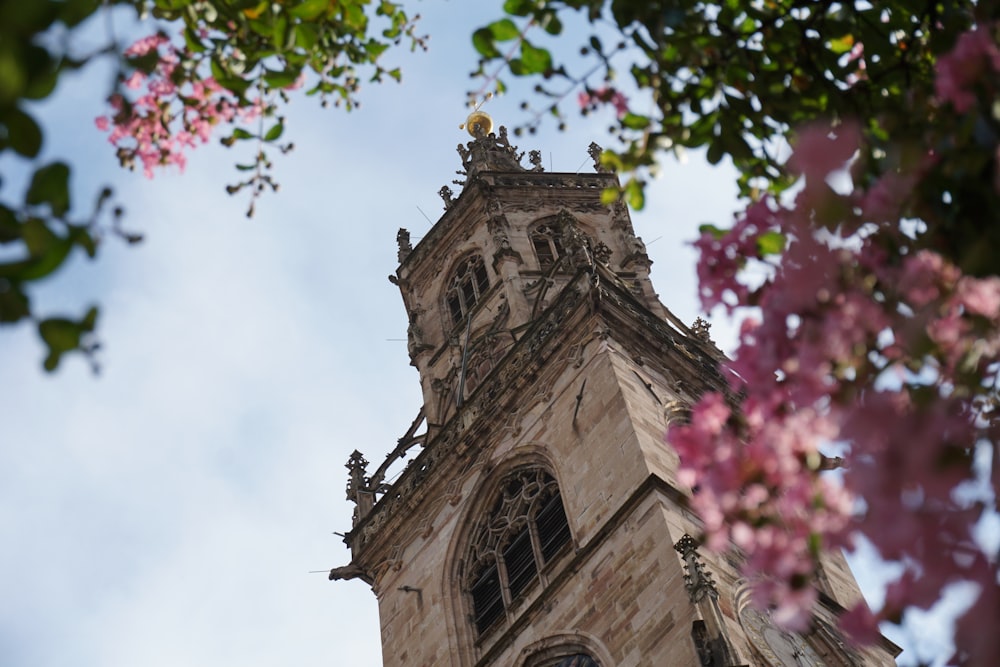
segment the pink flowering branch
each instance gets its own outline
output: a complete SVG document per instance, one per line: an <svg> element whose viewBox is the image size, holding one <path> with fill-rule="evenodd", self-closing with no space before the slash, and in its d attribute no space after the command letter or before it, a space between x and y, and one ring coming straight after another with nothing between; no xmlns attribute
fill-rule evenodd
<svg viewBox="0 0 1000 667"><path fill-rule="evenodd" d="M755 315L743 317L738 345L729 364L740 400L737 405L716 394L706 394L694 407L690 423L672 427L667 437L681 457L680 481L695 490L692 503L703 519L708 546L721 550L736 546L745 554L744 573L758 582L754 600L774 608L774 618L789 628L804 629L810 621L821 550L850 548L856 535L864 535L884 558L901 565L901 576L889 586L884 607L874 614L862 604L845 615L843 626L858 640L874 641L880 620L899 621L906 607L930 608L951 583L972 582L978 592L972 607L957 620L957 661L985 665L1000 664L1000 646L992 636L1000 620L997 554L987 552L974 531L984 516L995 513L1000 481L997 447L1000 437L997 385L1000 372L1000 277L968 275L902 224L914 195L946 159L935 152L843 194L828 187L831 178L848 175L857 156L866 154L859 128L849 123L802 128L787 167L801 178L802 188L793 202L783 205L767 200L750 205L730 231L707 228L696 242L702 307L753 308ZM936 65L938 102L965 113L982 99L977 91L992 90L1000 67L1000 52L986 27L968 31ZM837 479L825 473L823 449L841 447L849 464ZM774 238L782 240L767 272L748 277L748 267L775 251ZM977 462L987 452L993 459L985 471Z"/></svg>
<svg viewBox="0 0 1000 667"><path fill-rule="evenodd" d="M202 77L198 68L180 66L187 56L164 35L159 33L138 40L124 52L125 58L133 60L153 56L154 65L148 73L136 68L124 81L124 94L116 93L108 99L114 114L98 117L95 122L99 130L110 131L108 139L116 148L120 163L130 169L141 163L145 177L153 178L155 168L176 165L182 172L186 163L185 151L208 142L216 127L238 121L250 121L260 116L265 107L260 98L250 101L237 98L210 76Z"/></svg>

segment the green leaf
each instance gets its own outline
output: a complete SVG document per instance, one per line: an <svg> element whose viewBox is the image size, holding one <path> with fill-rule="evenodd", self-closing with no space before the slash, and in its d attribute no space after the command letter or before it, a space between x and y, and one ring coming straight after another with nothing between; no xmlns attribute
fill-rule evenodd
<svg viewBox="0 0 1000 667"><path fill-rule="evenodd" d="M59 238L45 223L41 218L31 218L22 226L20 235L24 242L30 255L36 257L43 255L52 248Z"/></svg>
<svg viewBox="0 0 1000 667"><path fill-rule="evenodd" d="M709 223L704 223L698 226L699 234L708 234L716 239L720 239L726 235L730 230L720 228L713 224Z"/></svg>
<svg viewBox="0 0 1000 667"><path fill-rule="evenodd" d="M0 284L0 323L10 323L18 321L23 318L30 316L30 303L25 293L15 284L9 282L5 284Z"/></svg>
<svg viewBox="0 0 1000 667"><path fill-rule="evenodd" d="M294 26L295 41L296 45L310 52L316 45L318 41L318 29L314 24L308 23L299 23Z"/></svg>
<svg viewBox="0 0 1000 667"><path fill-rule="evenodd" d="M550 69L552 65L552 57L548 50L542 48L538 48L526 41L521 42L521 59L525 74L529 74L542 73Z"/></svg>
<svg viewBox="0 0 1000 667"><path fill-rule="evenodd" d="M527 16L533 11L535 3L531 0L505 0L503 6L503 10L506 14L518 16Z"/></svg>
<svg viewBox="0 0 1000 667"><path fill-rule="evenodd" d="M211 62L211 69L213 76L220 85L242 98L250 85L250 82L232 74L227 70L213 58Z"/></svg>
<svg viewBox="0 0 1000 667"><path fill-rule="evenodd" d="M0 204L0 245L21 239L21 226L18 222L14 212L6 206Z"/></svg>
<svg viewBox="0 0 1000 667"><path fill-rule="evenodd" d="M0 265L0 273L19 281L38 280L52 273L63 263L73 247L73 239L57 236L41 219L33 218L26 222L22 228L22 237L30 255L29 259L7 264Z"/></svg>
<svg viewBox="0 0 1000 667"><path fill-rule="evenodd" d="M183 31L183 35L187 48L194 53L201 53L207 49L197 34L191 26L187 26Z"/></svg>
<svg viewBox="0 0 1000 667"><path fill-rule="evenodd" d="M604 189L601 193L601 203L608 206L619 200L620 192L618 188L614 186L611 186Z"/></svg>
<svg viewBox="0 0 1000 667"><path fill-rule="evenodd" d="M96 306L92 306L88 311L83 320L81 321L80 325L81 331L90 332L94 331L99 311Z"/></svg>
<svg viewBox="0 0 1000 667"><path fill-rule="evenodd" d="M16 47L14 40L0 41L0 104L5 106L20 97L28 83L28 74L25 67L24 58L24 50ZM13 3L14 6L32 3Z"/></svg>
<svg viewBox="0 0 1000 667"><path fill-rule="evenodd" d="M637 211L642 209L645 203L644 190L644 184L637 179L633 179L626 184L624 192L627 203L632 209Z"/></svg>
<svg viewBox="0 0 1000 667"><path fill-rule="evenodd" d="M295 6L288 9L289 14L294 17L308 21L312 21L319 17L331 7L332 3L328 0L304 0Z"/></svg>
<svg viewBox="0 0 1000 667"><path fill-rule="evenodd" d="M514 22L509 19L500 19L486 27L491 33L494 40L499 42L508 41L516 38L520 35L520 31Z"/></svg>
<svg viewBox="0 0 1000 667"><path fill-rule="evenodd" d="M64 215L70 207L69 177L70 171L69 166L62 162L56 162L42 167L35 171L25 199L26 203L33 205L48 204L53 214L58 217Z"/></svg>
<svg viewBox="0 0 1000 667"><path fill-rule="evenodd" d="M80 344L81 328L79 324L70 320L62 318L49 318L39 323L38 332L53 352L63 352L75 349Z"/></svg>
<svg viewBox="0 0 1000 667"><path fill-rule="evenodd" d="M779 254L784 251L786 243L786 238L782 233L775 231L768 231L757 238L757 248L760 256L774 255Z"/></svg>
<svg viewBox="0 0 1000 667"><path fill-rule="evenodd" d="M264 79L270 88L275 89L282 89L294 84L298 76L299 72L295 70L285 70L281 71L265 70Z"/></svg>
<svg viewBox="0 0 1000 667"><path fill-rule="evenodd" d="M84 225L74 225L70 227L69 240L83 248L89 257L94 258L97 252L97 242L91 233L88 227Z"/></svg>
<svg viewBox="0 0 1000 667"><path fill-rule="evenodd" d="M343 22L352 32L363 33L367 26L367 18L361 6L356 4L347 4L343 9Z"/></svg>
<svg viewBox="0 0 1000 667"><path fill-rule="evenodd" d="M11 108L0 120L0 126L6 126L7 144L19 154L25 157L35 157L41 148L42 140L42 131L32 117L18 108Z"/></svg>
<svg viewBox="0 0 1000 667"><path fill-rule="evenodd" d="M639 130L644 130L650 125L650 118L646 116L635 114L631 112L627 112L621 120L622 125L630 129Z"/></svg>
<svg viewBox="0 0 1000 667"><path fill-rule="evenodd" d="M487 28L480 28L474 32L472 37L473 45L477 52L486 59L499 58L501 54L494 44L492 32Z"/></svg>
<svg viewBox="0 0 1000 667"><path fill-rule="evenodd" d="M720 162L724 154L724 148L723 141L719 138L715 138L709 145L706 155L706 159L710 164L715 165Z"/></svg>
<svg viewBox="0 0 1000 667"><path fill-rule="evenodd" d="M93 14L102 4L102 0L68 0L61 4L59 12L59 19L68 27L72 28Z"/></svg>
<svg viewBox="0 0 1000 667"><path fill-rule="evenodd" d="M563 25L554 12L548 12L542 21L542 27L549 35L560 35L563 29Z"/></svg>
<svg viewBox="0 0 1000 667"><path fill-rule="evenodd" d="M850 33L840 38L830 40L829 44L832 52L839 55L850 51L853 47L855 42L854 38Z"/></svg>
<svg viewBox="0 0 1000 667"><path fill-rule="evenodd" d="M270 128L265 135L264 138L265 141L274 141L278 139L283 134L284 128L283 123L279 122Z"/></svg>
<svg viewBox="0 0 1000 667"><path fill-rule="evenodd" d="M237 127L233 129L232 136L233 138L239 140L246 140L256 138L256 136L245 129Z"/></svg>

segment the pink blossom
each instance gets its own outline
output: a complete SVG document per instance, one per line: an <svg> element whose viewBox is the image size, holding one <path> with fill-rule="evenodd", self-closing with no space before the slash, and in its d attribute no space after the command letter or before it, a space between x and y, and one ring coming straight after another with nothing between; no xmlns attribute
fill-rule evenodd
<svg viewBox="0 0 1000 667"><path fill-rule="evenodd" d="M978 27L961 35L952 51L940 57L935 66L935 90L938 97L942 102L949 103L960 113L966 113L976 102L976 96L972 89L976 82L988 72L1000 72L1000 50L991 35L989 27Z"/></svg>
<svg viewBox="0 0 1000 667"><path fill-rule="evenodd" d="M764 233L774 230L780 223L768 199L751 205L730 230L720 236L714 230L704 231L699 239L693 243L700 255L697 267L700 288L699 293L703 307L706 311L722 303L731 311L736 302L743 302L749 297L750 289L740 276L748 258L759 257L758 240Z"/></svg>
<svg viewBox="0 0 1000 667"><path fill-rule="evenodd" d="M182 171L186 164L185 150L209 141L213 128L221 123L237 120L250 121L264 112L264 103L259 99L248 101L235 99L211 77L201 78L196 70L186 70L178 77L179 50L164 36L158 34L138 40L126 52L127 56L138 57L153 53L159 58L151 72L134 71L125 81L125 88L140 92L128 105L120 94L114 94L108 100L115 114L96 121L97 127L104 132L110 128L109 140L117 149L122 164L131 167L141 165L144 174L151 179L157 167L175 165Z"/></svg>
<svg viewBox="0 0 1000 667"><path fill-rule="evenodd" d="M833 172L844 167L854 155L860 143L860 130L856 123L846 123L833 127L825 123L820 123L803 128L799 131L792 155L788 161L789 168L795 172L804 175L809 180L824 179Z"/></svg>
<svg viewBox="0 0 1000 667"><path fill-rule="evenodd" d="M872 542L883 557L903 565L901 577L890 586L885 608L876 613L861 605L844 616L843 626L859 642L876 639L879 619L896 618L904 606L931 607L945 587L957 581L981 582L994 592L997 568L976 566L987 559L970 530L983 515L983 505L958 502L955 490L972 485L971 451L1000 435L1000 426L987 397L1000 360L1000 277L968 277L936 251L916 250L897 225L911 191L919 185L933 159L907 172L889 172L868 189L841 195L831 191L824 181L853 158L858 132L847 123L834 131L818 127L803 131L792 161L807 183L792 205L754 204L727 233L706 233L694 244L700 251L698 274L703 308L757 306L756 314L741 321L739 344L728 367L739 401L708 393L693 409L690 424L670 428L668 438L680 457L679 481L695 490L690 504L703 517L707 547L723 550L736 545L747 555L742 574L756 582L755 602L772 606L788 627L805 627L816 594L810 582L818 566L811 544L844 549L859 532ZM767 231L779 231L787 240L779 261L752 289L743 276L747 263L759 258L758 242ZM822 449L836 441L850 452L841 483L822 474ZM830 211L853 211L848 221L829 216ZM992 611L979 611L995 625L998 614L994 600ZM958 627L977 625L964 616ZM861 227L859 220L883 223Z"/></svg>
<svg viewBox="0 0 1000 667"><path fill-rule="evenodd" d="M619 119L623 118L629 111L627 99L624 94L616 89L606 86L593 91L587 90L581 91L578 96L578 103L582 109L587 109L594 108L600 104L611 104L615 109Z"/></svg>
<svg viewBox="0 0 1000 667"><path fill-rule="evenodd" d="M982 279L965 276L958 281L956 297L961 306L969 313L982 316L992 320L997 320L1000 315L1000 277L992 276Z"/></svg>
<svg viewBox="0 0 1000 667"><path fill-rule="evenodd" d="M147 54L159 48L159 46L170 43L168 38L159 33L139 39L124 51L124 55L129 57L142 56Z"/></svg>
<svg viewBox="0 0 1000 667"><path fill-rule="evenodd" d="M125 86L129 88L134 90L140 88L144 81L145 81L146 77L143 73L139 71L134 71L130 76L125 82Z"/></svg>
<svg viewBox="0 0 1000 667"><path fill-rule="evenodd" d="M903 263L903 270L898 279L898 290L908 303L918 308L922 307L941 297L943 292L951 289L957 280L959 275L955 268L946 263L939 254L926 250L922 250L911 257L906 258Z"/></svg>
<svg viewBox="0 0 1000 667"><path fill-rule="evenodd" d="M840 617L840 627L855 645L873 645L882 638L878 628L878 621L865 602L861 601Z"/></svg>

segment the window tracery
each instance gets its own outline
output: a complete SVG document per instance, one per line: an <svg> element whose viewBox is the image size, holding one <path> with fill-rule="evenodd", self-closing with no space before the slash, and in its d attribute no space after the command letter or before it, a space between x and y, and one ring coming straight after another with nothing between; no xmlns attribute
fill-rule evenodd
<svg viewBox="0 0 1000 667"><path fill-rule="evenodd" d="M541 270L545 271L552 267L564 253L561 238L561 234L556 224L547 222L538 225L530 232L530 239Z"/></svg>
<svg viewBox="0 0 1000 667"><path fill-rule="evenodd" d="M481 636L494 627L537 581L543 578L545 569L572 539L558 486L552 476L537 467L516 471L505 478L501 485L499 496L488 513L475 524L467 562L466 589L471 596L474 623L477 633Z"/></svg>
<svg viewBox="0 0 1000 667"><path fill-rule="evenodd" d="M453 325L457 325L463 322L468 314L490 287L489 278L482 257L478 255L471 255L457 265L448 284L445 297L448 311Z"/></svg>

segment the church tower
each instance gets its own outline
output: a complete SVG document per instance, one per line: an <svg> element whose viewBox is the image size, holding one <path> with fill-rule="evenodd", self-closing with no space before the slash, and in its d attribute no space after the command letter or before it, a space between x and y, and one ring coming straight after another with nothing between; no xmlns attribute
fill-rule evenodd
<svg viewBox="0 0 1000 667"><path fill-rule="evenodd" d="M704 391L729 391L717 365L722 357L702 320L687 326L662 305L649 280L650 261L622 203L602 204L601 192L618 183L599 163L600 148L591 144L595 174L544 173L538 151L529 152L527 167L503 128L493 135L490 118L478 112L469 118L474 140L459 147L465 179L459 196L442 187L445 213L415 247L404 229L397 234L399 267L390 280L399 287L409 319L408 350L422 383L423 409L381 466L372 469L359 451L350 458L347 495L357 506L347 538L353 562L330 572L331 579L360 577L371 586L379 602L384 664L388 667L623 667L775 665L893 665L898 649L890 643L863 650L847 647L836 630L836 615L860 599L858 588L840 553L826 557L810 634L785 634L749 604L746 586L739 578L739 553L717 555L698 548L699 520L688 508L689 491L677 482L678 457L663 437L671 421L685 419L689 407Z"/></svg>

